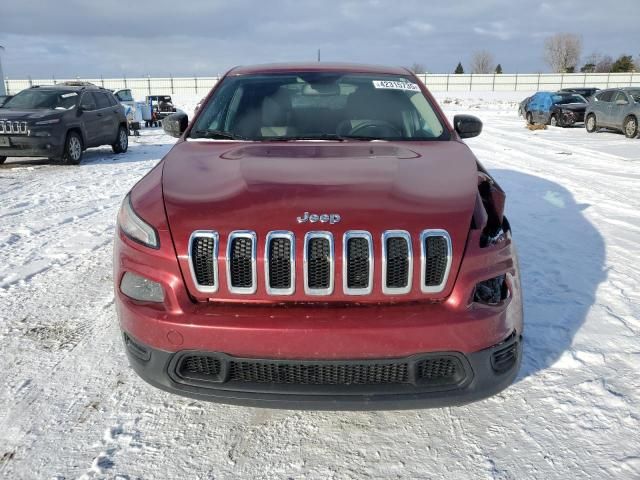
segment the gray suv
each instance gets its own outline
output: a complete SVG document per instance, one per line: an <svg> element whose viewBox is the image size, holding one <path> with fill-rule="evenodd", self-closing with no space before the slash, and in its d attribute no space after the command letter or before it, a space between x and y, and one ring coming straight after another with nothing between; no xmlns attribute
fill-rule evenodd
<svg viewBox="0 0 640 480"><path fill-rule="evenodd" d="M4 163L7 157L46 157L62 161L67 164L80 164L84 149L109 144L115 153L125 153L128 148L128 135L127 120L123 108L110 91L90 84L80 86L60 84L55 86L47 86L33 87L22 91L13 97L0 107L0 163Z"/></svg>
<svg viewBox="0 0 640 480"><path fill-rule="evenodd" d="M622 132L629 138L634 138L638 136L639 130L640 108L640 87L624 87L626 88L609 89L598 92L589 104L585 113L585 126L587 131L591 133L595 132L602 127L614 129Z"/></svg>

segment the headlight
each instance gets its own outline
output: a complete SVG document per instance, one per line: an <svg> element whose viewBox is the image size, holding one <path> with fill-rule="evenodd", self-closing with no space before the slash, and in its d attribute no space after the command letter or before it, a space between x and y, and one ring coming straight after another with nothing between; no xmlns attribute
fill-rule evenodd
<svg viewBox="0 0 640 480"><path fill-rule="evenodd" d="M130 199L130 195L127 195L123 202L118 215L118 223L119 227L129 238L146 246L153 248L159 248L159 241L155 229L136 214L131 205Z"/></svg>
<svg viewBox="0 0 640 480"><path fill-rule="evenodd" d="M50 125L55 124L60 122L60 118L56 118L56 119L45 120L36 122L35 123L36 126Z"/></svg>

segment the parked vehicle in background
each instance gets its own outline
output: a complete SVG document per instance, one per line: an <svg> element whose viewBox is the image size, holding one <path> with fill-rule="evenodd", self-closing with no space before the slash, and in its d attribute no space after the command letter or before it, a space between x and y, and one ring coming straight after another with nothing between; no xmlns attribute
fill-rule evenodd
<svg viewBox="0 0 640 480"><path fill-rule="evenodd" d="M510 225L504 215L505 193L462 141L480 134L483 123L470 115L456 115L451 125L424 84L408 69L359 65L312 63L237 67L222 78L190 126L186 115L179 112L163 120L165 132L180 139L168 154L125 197L118 218L114 249L115 301L127 355L134 370L152 385L175 393L212 401L281 408L364 409L418 408L461 404L496 394L515 380L522 356L523 318L519 270Z"/></svg>
<svg viewBox="0 0 640 480"><path fill-rule="evenodd" d="M110 144L115 153L127 152L128 146L128 136L127 121L122 107L110 91L91 85L75 86L61 84L53 86L39 86L23 90L0 107L0 163L5 162L7 157L47 157L61 160L67 164L79 164L86 148Z"/></svg>
<svg viewBox="0 0 640 480"><path fill-rule="evenodd" d="M137 136L141 127L142 117L142 112L138 104L139 103L134 100L131 89L124 89L120 90L114 91L114 95L121 105L122 104L125 108L125 114L127 118L130 133Z"/></svg>
<svg viewBox="0 0 640 480"><path fill-rule="evenodd" d="M530 100L526 107L526 119L529 124L548 124L552 126L568 127L580 122L584 122L584 114L588 103L585 98L578 94L573 93L551 92L537 92Z"/></svg>
<svg viewBox="0 0 640 480"><path fill-rule="evenodd" d="M150 108L151 117L145 120L145 126L156 126L160 124L164 118L176 112L177 110L173 104L171 96L167 95L152 95L146 97L145 102Z"/></svg>
<svg viewBox="0 0 640 480"><path fill-rule="evenodd" d="M1 106L5 103L10 99L13 97L11 96L0 96L0 106Z"/></svg>
<svg viewBox="0 0 640 480"><path fill-rule="evenodd" d="M623 132L627 138L634 138L638 136L639 132L640 108L640 88L636 87L626 87L624 88L603 90L597 94L594 99L589 105L586 112L586 121L585 126L587 131L591 133L595 132L602 127L608 128Z"/></svg>
<svg viewBox="0 0 640 480"><path fill-rule="evenodd" d="M566 93L576 93L584 97L589 102L595 94L601 89L593 87L577 87L575 88L564 88L559 90L559 92Z"/></svg>

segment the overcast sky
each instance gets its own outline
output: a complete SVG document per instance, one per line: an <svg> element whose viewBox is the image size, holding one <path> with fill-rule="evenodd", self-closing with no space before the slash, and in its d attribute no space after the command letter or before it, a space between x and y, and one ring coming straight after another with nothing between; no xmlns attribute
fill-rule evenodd
<svg viewBox="0 0 640 480"><path fill-rule="evenodd" d="M315 61L318 47L325 61L348 61L409 66L415 62L422 64L431 72L452 72L459 60L467 69L473 52L482 48L491 51L506 73L549 71L542 58L543 38L557 32L579 33L583 39L583 58L591 52L598 52L616 57L624 53L637 57L640 53L640 0L549 0L542 2L527 0L363 0L359 1L305 0L183 0L128 1L104 0L1 0L0 5L0 42L7 50L1 54L5 75L11 77L48 77L138 76L142 75L207 76L216 75L235 65L281 61Z"/></svg>

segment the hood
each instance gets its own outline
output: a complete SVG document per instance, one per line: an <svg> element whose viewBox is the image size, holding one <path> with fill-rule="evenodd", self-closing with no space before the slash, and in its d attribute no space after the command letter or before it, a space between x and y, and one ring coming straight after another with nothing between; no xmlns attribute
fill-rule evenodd
<svg viewBox="0 0 640 480"><path fill-rule="evenodd" d="M567 110L575 112L584 112L586 109L588 105L587 103L571 103L573 104L568 104L556 105L556 108L563 110Z"/></svg>
<svg viewBox="0 0 640 480"><path fill-rule="evenodd" d="M67 110L53 110L49 109L39 110L21 110L0 108L0 121L6 120L13 121L35 121L51 117L56 117L61 115Z"/></svg>
<svg viewBox="0 0 640 480"><path fill-rule="evenodd" d="M268 144L186 141L177 144L165 158L163 177L163 192L167 216L178 256L186 259L189 237L194 230L216 230L220 235L222 249L226 243L226 237L232 230L254 230L261 246L268 231L289 229L299 240L310 230L326 230L333 233L338 253L341 246L342 236L346 230L366 230L371 233L377 250L384 230L407 230L414 240L414 255L419 255L419 233L426 229L446 229L451 236L454 255L449 283L454 279L466 242L477 192L477 168L475 158L466 145L456 141L448 141L416 144L386 143L332 143L318 142ZM339 223L298 223L296 218L305 214L338 214L341 219ZM300 241L296 252L301 255Z"/></svg>

